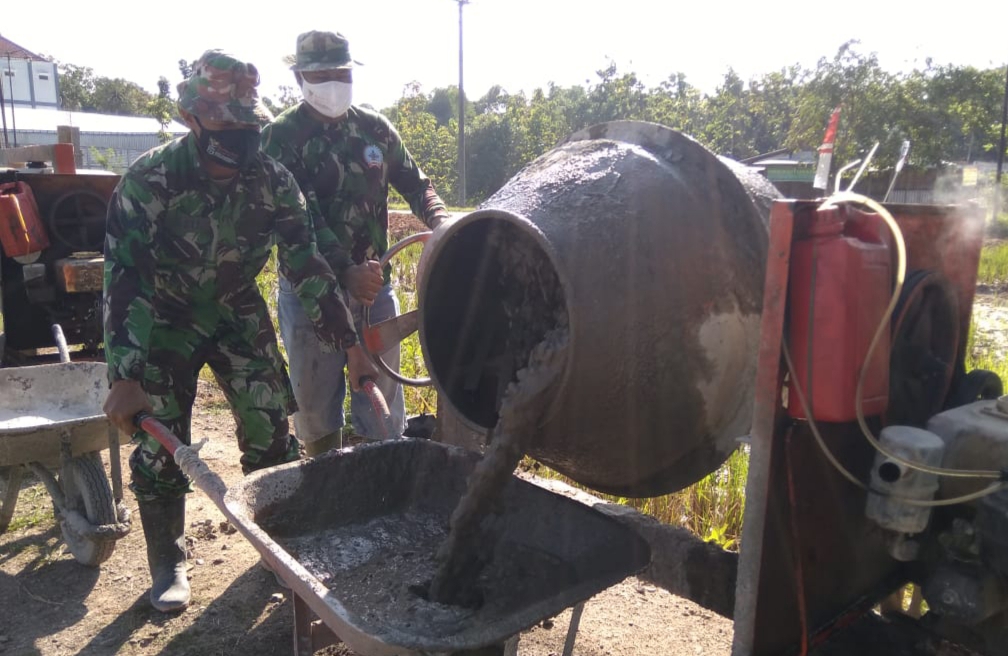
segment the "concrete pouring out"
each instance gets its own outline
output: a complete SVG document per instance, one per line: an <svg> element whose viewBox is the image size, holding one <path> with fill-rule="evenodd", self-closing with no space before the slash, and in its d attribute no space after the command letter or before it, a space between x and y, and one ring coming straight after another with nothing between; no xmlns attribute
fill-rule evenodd
<svg viewBox="0 0 1008 656"><path fill-rule="evenodd" d="M468 481L468 489L451 516L451 529L447 539L438 550L439 569L430 586L429 596L432 600L469 606L481 604L485 598L476 582L481 570L493 557L497 539L493 506L495 498L524 455L528 442L549 407L549 390L561 376L566 360L567 333L565 329L556 329L547 334L546 338L533 349L527 366L517 372L518 381L508 386L500 410L500 419L490 434L490 444Z"/></svg>
<svg viewBox="0 0 1008 656"><path fill-rule="evenodd" d="M542 250L529 247L528 242L510 238L505 234L515 228L505 224L490 233L487 246L488 256L497 266L488 266L497 288L503 291L500 302L506 330L500 337L505 345L496 363L479 359L486 349L477 350L474 361L463 363L463 369L481 371L480 377L496 375L498 394L497 423L488 435L488 444L483 457L468 480L468 488L452 515L449 535L437 551L438 571L430 584L429 597L436 601L473 607L484 602L476 581L484 566L492 559L498 531L494 527L494 499L520 461L554 398L551 392L562 376L567 362L568 335L559 282ZM477 289L477 294L484 295L490 290Z"/></svg>

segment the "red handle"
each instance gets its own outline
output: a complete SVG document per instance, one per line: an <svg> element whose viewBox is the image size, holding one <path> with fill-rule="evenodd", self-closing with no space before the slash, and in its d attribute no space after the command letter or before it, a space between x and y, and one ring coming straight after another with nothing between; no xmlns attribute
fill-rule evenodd
<svg viewBox="0 0 1008 656"><path fill-rule="evenodd" d="M184 444L165 426L151 415L145 411L141 411L134 416L133 422L136 426L149 434L153 437L174 457L176 450Z"/></svg>
<svg viewBox="0 0 1008 656"><path fill-rule="evenodd" d="M392 425L392 417L385 398L376 383L374 378L370 376L362 376L359 382L361 390L366 393L376 417L382 426L385 432L385 439L393 439L401 437Z"/></svg>

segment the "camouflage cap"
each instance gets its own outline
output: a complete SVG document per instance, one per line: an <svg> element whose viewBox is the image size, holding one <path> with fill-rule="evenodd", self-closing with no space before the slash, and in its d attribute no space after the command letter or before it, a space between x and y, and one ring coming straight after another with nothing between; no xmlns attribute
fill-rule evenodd
<svg viewBox="0 0 1008 656"><path fill-rule="evenodd" d="M193 63L191 76L177 86L180 107L198 117L222 122L252 124L260 124L269 117L263 115L256 88L259 83L259 72L253 64L242 61L220 50L209 50Z"/></svg>
<svg viewBox="0 0 1008 656"><path fill-rule="evenodd" d="M361 63L350 58L348 41L344 36L338 33L315 31L311 31L299 35L296 42L295 64L290 69L294 71L312 71L350 68Z"/></svg>

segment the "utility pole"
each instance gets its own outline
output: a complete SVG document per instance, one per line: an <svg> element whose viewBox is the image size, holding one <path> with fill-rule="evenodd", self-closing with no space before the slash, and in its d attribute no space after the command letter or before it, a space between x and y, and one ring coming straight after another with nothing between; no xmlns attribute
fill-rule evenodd
<svg viewBox="0 0 1008 656"><path fill-rule="evenodd" d="M466 172L465 149L465 99L463 83L463 6L469 3L469 0L453 0L458 3L459 15L459 70L458 93L458 155L459 187L458 202L460 207L464 207L466 203Z"/></svg>
<svg viewBox="0 0 1008 656"><path fill-rule="evenodd" d="M993 218L997 220L1001 203L1002 189L1001 184L1003 163L1005 155L1006 143L1006 123L1008 123L1008 65L1006 65L1006 72L1005 91L1003 103L1001 129L997 163Z"/></svg>
<svg viewBox="0 0 1008 656"><path fill-rule="evenodd" d="M13 143L14 147L17 147L16 121L15 114L14 97L12 84L13 74L11 70L11 59L10 52L6 52L7 66L7 78L9 86L11 109L11 114L13 137Z"/></svg>
<svg viewBox="0 0 1008 656"><path fill-rule="evenodd" d="M10 146L7 128L6 113L6 105L5 96L3 89L2 80L0 80L0 119L2 119L3 145L4 149Z"/></svg>

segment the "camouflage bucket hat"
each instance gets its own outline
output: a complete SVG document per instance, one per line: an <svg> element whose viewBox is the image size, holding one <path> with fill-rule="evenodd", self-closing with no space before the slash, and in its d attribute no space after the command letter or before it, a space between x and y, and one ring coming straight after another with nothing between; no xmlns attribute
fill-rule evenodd
<svg viewBox="0 0 1008 656"><path fill-rule="evenodd" d="M256 87L259 83L259 73L254 65L240 60L219 50L209 50L193 63L190 77L180 83L177 88L179 96L178 104L183 109L200 118L232 123L261 124L270 118L263 114Z"/></svg>
<svg viewBox="0 0 1008 656"><path fill-rule="evenodd" d="M299 35L296 44L295 63L290 69L294 71L307 71L330 70L345 68L350 68L361 63L350 58L348 40L342 35L338 33L315 31L311 31Z"/></svg>

